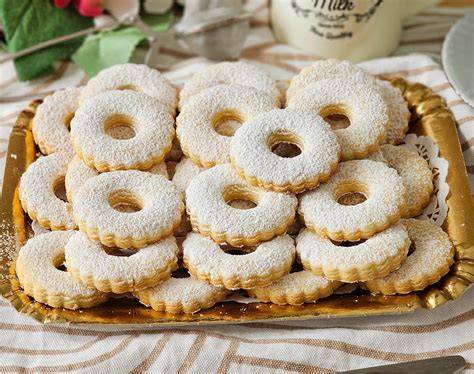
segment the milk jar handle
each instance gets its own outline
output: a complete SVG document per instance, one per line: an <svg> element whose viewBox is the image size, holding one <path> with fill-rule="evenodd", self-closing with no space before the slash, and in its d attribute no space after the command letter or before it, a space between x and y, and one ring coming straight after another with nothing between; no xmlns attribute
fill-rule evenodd
<svg viewBox="0 0 474 374"><path fill-rule="evenodd" d="M404 0L405 4L403 12L404 12L404 18L407 18L416 14L424 9L431 7L439 3L439 0Z"/></svg>

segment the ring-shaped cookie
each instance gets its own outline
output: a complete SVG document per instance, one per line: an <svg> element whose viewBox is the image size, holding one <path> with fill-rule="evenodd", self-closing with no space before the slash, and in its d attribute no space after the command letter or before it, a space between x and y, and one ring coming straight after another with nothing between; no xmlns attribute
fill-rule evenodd
<svg viewBox="0 0 474 374"><path fill-rule="evenodd" d="M160 163L171 148L173 139L175 134L173 117L157 101L145 94L129 91L111 91L99 95L81 105L72 120L71 137L74 149L80 158L84 160L86 164L102 172L114 170L133 169L148 170L154 165ZM116 139L106 133L113 129L124 125L133 129L136 135L131 138L127 139Z"/></svg>
<svg viewBox="0 0 474 374"><path fill-rule="evenodd" d="M67 197L69 202L73 203L74 195L87 180L91 178L99 175L99 172L95 169L87 165L76 155L68 164L67 170L65 178L65 185ZM165 161L160 163L155 165L147 172L159 175L161 175L168 179L168 173Z"/></svg>
<svg viewBox="0 0 474 374"><path fill-rule="evenodd" d="M165 106L171 114L174 114L177 106L177 90L159 71L142 64L125 63L116 65L103 70L94 77L90 79L82 91L80 100L82 105L85 101L89 100L102 93L113 90L124 90L141 92L153 98Z"/></svg>
<svg viewBox="0 0 474 374"><path fill-rule="evenodd" d="M265 287L258 287L246 291L249 295L256 298L262 302L271 302L280 305L301 305L305 303L310 303L329 296L342 284L337 281L333 281L317 275L310 271L302 270L303 271L294 272L286 275Z"/></svg>
<svg viewBox="0 0 474 374"><path fill-rule="evenodd" d="M297 255L304 268L329 279L350 283L369 280L387 275L398 268L406 258L410 244L410 240L406 229L402 224L398 223L385 230L376 234L361 243L349 243L351 246L346 246L342 243L335 243L328 239L322 237L308 229L303 230L298 236L296 240Z"/></svg>
<svg viewBox="0 0 474 374"><path fill-rule="evenodd" d="M387 295L398 294L404 294L423 289L436 282L443 276L448 273L450 267L454 261L454 249L448 235L439 227L428 222L414 219L404 219L400 222L405 226L412 244L413 251L403 263L399 269L385 277L375 279L365 282L364 286L374 293L381 293Z"/></svg>
<svg viewBox="0 0 474 374"><path fill-rule="evenodd" d="M432 173L425 159L417 153L407 149L404 145L396 146L387 144L380 147L382 153L388 165L396 170L402 179L406 190L406 197L407 209L405 217L413 217L419 215L430 201L430 197L433 192L433 178Z"/></svg>
<svg viewBox="0 0 474 374"><path fill-rule="evenodd" d="M32 120L32 131L35 142L43 154L50 154L59 151L71 152L72 148L69 129L71 121L79 105L79 96L82 88L74 87L56 91L51 95L44 98L43 102L38 107Z"/></svg>
<svg viewBox="0 0 474 374"><path fill-rule="evenodd" d="M280 98L281 94L276 85L276 81L271 78L268 73L257 66L241 61L236 62L224 62L212 65L194 74L192 78L185 82L184 86L180 93L180 100L179 105L181 109L189 98L211 87L219 85L233 85L235 84L243 86L252 87L269 95L272 101L278 106L280 105Z"/></svg>
<svg viewBox="0 0 474 374"><path fill-rule="evenodd" d="M157 311L161 311L169 313L178 313L193 314L200 310L209 308L213 306L218 302L223 301L229 291L224 288L219 286L215 286L192 277L174 277L172 274L171 278L156 286L138 291L133 293L141 303Z"/></svg>
<svg viewBox="0 0 474 374"><path fill-rule="evenodd" d="M328 79L328 80L339 79L349 79L359 83L373 83L376 79L358 66L348 61L342 61L335 59L329 59L325 60L319 60L304 68L295 76L292 79L286 93L287 102L294 97L295 94L309 85L317 81Z"/></svg>
<svg viewBox="0 0 474 374"><path fill-rule="evenodd" d="M183 243L183 261L191 274L201 280L230 289L246 289L265 286L289 273L295 256L295 248L293 239L287 235L283 235L258 245L253 252L242 255L235 255L224 252L217 243L196 233L189 233Z"/></svg>
<svg viewBox="0 0 474 374"><path fill-rule="evenodd" d="M162 176L140 171L130 170L105 173L89 179L79 190L75 195L73 212L80 230L84 232L93 240L98 240L106 246L125 248L139 248L159 240L171 234L180 223L184 207L181 195L173 183ZM132 207L134 211L130 212L122 211L117 209L124 206Z"/></svg>
<svg viewBox="0 0 474 374"><path fill-rule="evenodd" d="M337 241L349 240L354 241L373 236L377 232L382 231L398 220L405 213L406 207L405 195L406 191L401 178L396 171L383 163L370 160L355 160L340 163L338 169L328 182L320 186L315 190L305 193L300 200L299 212L308 228L316 232L321 236ZM343 205L339 202L345 195L356 193L363 195L366 200L356 205Z"/></svg>
<svg viewBox="0 0 474 374"><path fill-rule="evenodd" d="M104 292L122 293L134 291L154 286L170 277L172 271L177 268L178 254L178 248L175 238L171 236L149 245L138 250L130 256L116 256L108 254L112 248L105 248L100 243L90 240L85 233L79 231L70 239L65 248L66 267L76 280L88 286Z"/></svg>
<svg viewBox="0 0 474 374"><path fill-rule="evenodd" d="M384 141L386 134L386 127L388 122L387 107L380 93L378 86L374 83L359 82L349 79L328 79L313 83L296 93L288 102L288 108L311 111L324 118L333 115L344 115L349 119L350 125L345 128L334 129L341 147L341 160L361 159L376 151L380 143Z"/></svg>
<svg viewBox="0 0 474 374"><path fill-rule="evenodd" d="M199 166L208 168L216 165L230 162L230 149L231 137L222 135L215 130L221 124L231 120L243 123L260 113L277 108L268 95L254 88L236 85L219 85L211 88L191 98L182 109L177 118L177 127L176 132L184 154L189 157Z"/></svg>
<svg viewBox="0 0 474 374"><path fill-rule="evenodd" d="M26 211L32 220L37 220L42 227L53 230L68 230L77 228L72 212L71 205L56 196L55 191L64 181L70 156L61 152L41 157L28 167L27 171L23 174L20 181L19 190L20 201L24 211Z"/></svg>
<svg viewBox="0 0 474 374"><path fill-rule="evenodd" d="M268 191L252 186L240 178L229 164L215 166L202 172L192 180L186 191L186 207L193 228L205 236L209 236L218 243L227 243L233 246L247 245L251 246L285 233L286 229L293 223L298 199L293 195ZM235 200L248 200L257 205L250 209L239 209L227 204Z"/></svg>
<svg viewBox="0 0 474 374"><path fill-rule="evenodd" d="M375 80L380 90L382 97L387 105L388 125L387 123L385 143L392 144L398 144L402 142L409 128L409 122L411 114L408 108L407 102L406 102L400 89L392 85L390 82L381 80Z"/></svg>
<svg viewBox="0 0 474 374"><path fill-rule="evenodd" d="M239 175L253 185L280 192L290 192L297 193L316 187L319 183L327 181L336 168L339 160L340 148L336 135L332 132L330 126L320 117L308 112L300 112L289 109L276 109L256 116L251 119L235 133L231 145L231 157L232 163ZM298 147L301 153L295 157L282 157L272 151L276 145L287 143L293 144Z"/></svg>
<svg viewBox="0 0 474 374"><path fill-rule="evenodd" d="M37 301L53 307L70 309L89 308L106 301L109 297L109 295L88 287L80 283L76 282L69 271L63 271L57 268L63 264L65 247L69 240L76 233L73 231L55 231L57 232L46 233L30 239L20 250L16 262L16 273L20 282L21 286L26 294L32 297Z"/></svg>

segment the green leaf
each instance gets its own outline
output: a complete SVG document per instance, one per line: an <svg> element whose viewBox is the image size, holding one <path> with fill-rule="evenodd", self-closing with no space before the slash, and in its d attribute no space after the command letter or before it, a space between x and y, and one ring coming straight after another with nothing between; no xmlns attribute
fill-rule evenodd
<svg viewBox="0 0 474 374"><path fill-rule="evenodd" d="M128 26L113 30L105 31L87 37L82 46L76 51L72 57L73 61L79 65L87 74L90 78L102 70L114 65L128 62L138 44L146 38L136 27ZM157 16L143 15L142 18L155 32L162 32L168 29L172 21L172 12L165 13L167 14Z"/></svg>
<svg viewBox="0 0 474 374"><path fill-rule="evenodd" d="M0 0L0 22L3 26L6 38L8 50L12 53L48 40L92 26L92 19L80 16L71 6L65 9L59 9L55 7L52 0ZM33 53L15 60L15 67L20 80L31 80L49 74L53 71L52 65L55 61L69 57L82 43L84 38L80 37Z"/></svg>

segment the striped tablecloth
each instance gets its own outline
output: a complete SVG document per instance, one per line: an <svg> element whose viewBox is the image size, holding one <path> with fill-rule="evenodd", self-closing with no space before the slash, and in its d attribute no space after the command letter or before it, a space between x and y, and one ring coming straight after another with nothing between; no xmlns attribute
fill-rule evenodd
<svg viewBox="0 0 474 374"><path fill-rule="evenodd" d="M432 311L419 311L410 315L296 322L265 323L228 326L159 329L155 327L131 328L74 326L68 325L41 325L27 316L19 314L4 300L0 299L0 371L27 372L33 371L52 372L74 371L91 372L218 372L266 372L270 369L280 372L329 372L451 354L461 354L469 362L467 369L474 370L473 305L474 289L470 288L460 300L448 303ZM449 84L439 64L442 40L450 27L467 9L434 8L412 18L405 24L403 38L395 54L400 57L364 63L365 67L375 74L397 73L409 80L424 83L446 99L457 120L459 133L472 185L474 180L474 110L459 99ZM316 59L288 46L275 43L268 25L268 7L264 0L247 1L247 6L256 12L252 22L252 30L242 54L243 58L264 67L276 79L287 79ZM74 65L64 62L59 64L55 75L37 82L21 83L16 80L12 63L0 65L0 97L13 96L47 91L87 82L87 77ZM173 65L164 73L175 82L183 82L196 71L211 62L182 50L169 39L162 50L163 57ZM9 132L19 111L27 104L28 100L0 104L0 171L3 167Z"/></svg>

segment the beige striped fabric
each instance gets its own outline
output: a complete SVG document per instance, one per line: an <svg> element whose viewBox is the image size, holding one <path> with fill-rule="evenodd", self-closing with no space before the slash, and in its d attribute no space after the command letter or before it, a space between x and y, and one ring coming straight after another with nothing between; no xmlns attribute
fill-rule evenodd
<svg viewBox="0 0 474 374"><path fill-rule="evenodd" d="M42 325L12 308L4 299L0 299L0 372L132 372L169 373L248 372L255 373L280 372L301 372L324 373L460 353L468 362L467 369L474 370L473 305L474 289L470 288L462 298L431 311L418 311L410 315L286 322L273 322L239 325L161 329L156 327L121 327L54 325ZM434 8L409 20L404 27L404 35L394 58L366 62L362 65L374 74L398 74L409 80L426 84L446 99L457 120L459 134L472 185L474 181L474 111L456 95L438 64L443 37L453 23L466 12L465 8L458 9ZM252 30L242 53L243 58L268 70L275 79L288 79L315 58L288 46L276 43L268 26L268 6L265 0L248 0L246 6L255 12L252 22ZM24 83L17 82L11 62L0 65L0 98L47 92L55 89L84 83L87 79L82 71L70 63L64 62L59 64L55 75L36 82ZM190 77L193 73L211 62L182 50L170 40L165 40L162 52L164 61L171 66L164 72L173 82L181 83ZM28 104L29 98L17 100L13 98L10 103L0 103L0 167L2 171L10 129L19 111Z"/></svg>

